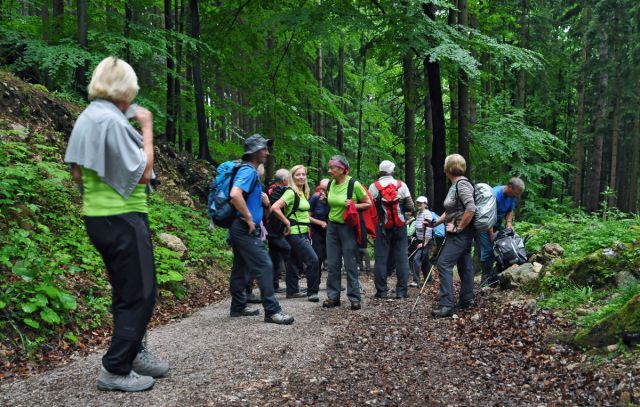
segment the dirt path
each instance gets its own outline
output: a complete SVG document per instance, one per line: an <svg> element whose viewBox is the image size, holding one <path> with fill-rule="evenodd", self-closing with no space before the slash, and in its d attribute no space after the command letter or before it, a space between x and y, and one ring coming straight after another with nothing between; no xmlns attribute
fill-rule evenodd
<svg viewBox="0 0 640 407"><path fill-rule="evenodd" d="M614 405L628 397L618 388L621 380L629 380L626 386L632 389L636 380L584 371L580 367L586 358L566 347L545 340L556 321L553 316L525 302L499 305L494 294L481 293L478 308L458 312L457 318L442 320L431 319L427 313L437 295L435 286L431 288L411 320L407 315L414 300L372 300L372 284L368 280L363 310L352 313L344 303L341 309L328 310L305 300L281 300L284 309L295 316L296 324L286 327L263 323L262 317L228 318L228 301L208 307L190 317L150 331L149 344L158 355L171 361L171 373L159 380L151 391L134 394L98 391L94 385L102 354L95 354L54 370L0 387L0 406L105 406L314 405L543 405L547 404ZM640 366L631 374L638 377Z"/></svg>

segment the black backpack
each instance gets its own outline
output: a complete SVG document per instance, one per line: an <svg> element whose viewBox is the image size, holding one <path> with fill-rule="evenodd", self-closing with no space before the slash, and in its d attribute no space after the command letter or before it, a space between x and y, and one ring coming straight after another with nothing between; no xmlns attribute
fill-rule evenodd
<svg viewBox="0 0 640 407"><path fill-rule="evenodd" d="M285 224L271 211L266 223L266 228L269 235L276 236L283 235L285 228ZM270 204L273 205L290 187L278 185L269 189L268 195ZM298 195L294 193L294 201L291 210L284 215L288 218L298 210L300 199Z"/></svg>
<svg viewBox="0 0 640 407"><path fill-rule="evenodd" d="M517 235L513 229L509 228L498 231L494 239L493 254L501 271L506 269L515 264L519 265L527 262L528 258L525 248L525 241Z"/></svg>

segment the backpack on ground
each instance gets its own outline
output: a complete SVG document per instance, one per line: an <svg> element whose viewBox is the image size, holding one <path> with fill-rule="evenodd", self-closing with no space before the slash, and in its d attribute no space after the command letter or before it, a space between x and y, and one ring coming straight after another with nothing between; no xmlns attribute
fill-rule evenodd
<svg viewBox="0 0 640 407"><path fill-rule="evenodd" d="M443 223L433 228L432 227L433 235L436 237L440 238L444 238L446 233L445 224ZM440 215L439 215L433 211L430 211L432 215L432 218L434 221L440 218Z"/></svg>
<svg viewBox="0 0 640 407"><path fill-rule="evenodd" d="M515 264L517 265L524 264L528 260L523 239L518 236L513 229L509 228L498 231L494 239L493 250L493 254L501 271L504 270Z"/></svg>
<svg viewBox="0 0 640 407"><path fill-rule="evenodd" d="M272 210L266 222L267 233L274 236L283 234L286 227L284 223L277 217ZM286 191L291 188L287 186L277 185L273 185L269 187L267 194L268 195L270 204L272 205L283 196ZM294 193L294 201L291 210L284 214L288 219L293 213L297 211L299 207L300 199L298 195Z"/></svg>
<svg viewBox="0 0 640 407"><path fill-rule="evenodd" d="M402 187L402 183L399 179L394 183L390 183L383 188L382 185L379 181L375 181L374 185L378 190L378 196L376 200L376 206L379 219L383 219L382 224L386 230L396 227L400 227L405 226L405 222L400 218L399 205L400 199L398 195L398 190Z"/></svg>
<svg viewBox="0 0 640 407"><path fill-rule="evenodd" d="M238 160L233 161L227 161L219 165L216 169L216 176L211 182L208 197L208 215L216 226L227 228L231 226L236 217L236 210L230 202L230 192L237 173L242 166L254 167L248 163L243 163ZM250 192L256 187L258 180L256 176L256 181L252 184ZM245 192L243 195L247 198L248 194Z"/></svg>
<svg viewBox="0 0 640 407"><path fill-rule="evenodd" d="M371 195L367 189L363 188L369 199L372 204L367 210L358 210L360 221L359 225L356 228L357 238L357 242L360 247L366 247L366 239L368 235L375 239L376 235L376 229L378 222L378 213L373 204L374 201ZM347 188L347 199L353 199L353 194L356 180L354 178L350 178ZM330 180L327 189L327 196L333 181L333 180Z"/></svg>
<svg viewBox="0 0 640 407"><path fill-rule="evenodd" d="M456 196L463 206L465 205L460 198L458 192L458 183L462 181L466 181L473 187L473 191L474 202L476 206L476 211L473 218L473 225L475 230L479 232L483 232L487 231L497 223L497 202L492 189L488 184L484 183L475 184L467 179L461 179L456 182Z"/></svg>

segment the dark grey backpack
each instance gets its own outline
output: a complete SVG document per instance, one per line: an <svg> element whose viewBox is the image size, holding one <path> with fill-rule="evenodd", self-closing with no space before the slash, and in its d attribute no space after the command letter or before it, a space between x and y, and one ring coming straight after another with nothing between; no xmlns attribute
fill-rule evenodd
<svg viewBox="0 0 640 407"><path fill-rule="evenodd" d="M516 234L513 229L508 228L498 231L494 239L493 254L500 270L504 270L515 264L519 265L527 262L528 258L525 248L525 241Z"/></svg>

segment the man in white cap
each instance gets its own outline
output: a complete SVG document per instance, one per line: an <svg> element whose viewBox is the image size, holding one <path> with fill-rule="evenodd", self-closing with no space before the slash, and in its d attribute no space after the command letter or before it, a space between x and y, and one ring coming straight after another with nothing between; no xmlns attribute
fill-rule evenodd
<svg viewBox="0 0 640 407"><path fill-rule="evenodd" d="M388 294L387 279L387 266L390 261L394 261L397 279L396 290L396 298L407 298L408 294L407 284L409 271L407 231L404 212L414 212L414 207L410 192L406 184L393 178L395 164L388 160L383 160L379 166L379 179L368 188L377 207L379 219L374 247L375 257L375 266L374 279L377 298L387 298Z"/></svg>
<svg viewBox="0 0 640 407"><path fill-rule="evenodd" d="M416 199L417 213L415 223L415 236L417 243L415 253L410 261L413 278L413 282L409 285L415 287L420 284L420 274L422 274L423 278L427 278L428 272L431 267L429 260L429 253L432 247L432 230L429 226L433 218L431 212L428 208L428 199L424 196L420 196Z"/></svg>

